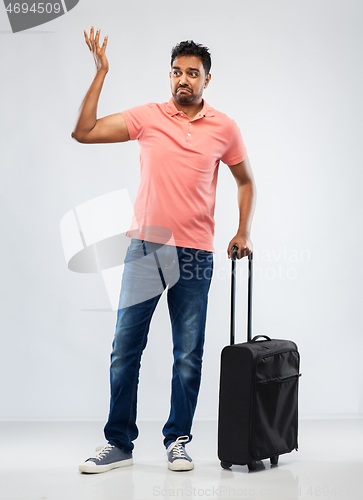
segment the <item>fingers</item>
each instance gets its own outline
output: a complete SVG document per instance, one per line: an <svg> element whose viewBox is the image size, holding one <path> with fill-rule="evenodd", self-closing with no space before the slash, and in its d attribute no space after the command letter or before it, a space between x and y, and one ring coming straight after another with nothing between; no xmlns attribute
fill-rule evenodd
<svg viewBox="0 0 363 500"><path fill-rule="evenodd" d="M95 40L95 44L96 50L99 49L99 43L100 29L98 28L96 32Z"/></svg>
<svg viewBox="0 0 363 500"><path fill-rule="evenodd" d="M103 49L105 50L107 46L108 39L108 35L105 35L104 42L103 41L102 49Z"/></svg>
<svg viewBox="0 0 363 500"><path fill-rule="evenodd" d="M104 52L107 46L108 36L109 35L105 35L105 37L101 49L99 43L100 33L100 29L98 29L96 35L95 42L96 50L98 51L102 50Z"/></svg>
<svg viewBox="0 0 363 500"><path fill-rule="evenodd" d="M240 254L239 258L243 258L244 256L248 256L250 252L250 251L246 246L245 248L239 249L239 256Z"/></svg>
<svg viewBox="0 0 363 500"><path fill-rule="evenodd" d="M240 259L246 256L247 256L252 253L252 248L246 245L247 246L239 247L238 252L237 258Z"/></svg>
<svg viewBox="0 0 363 500"><path fill-rule="evenodd" d="M231 256L229 257L234 260L235 260L237 256L238 259L238 247L237 245L233 245L230 252Z"/></svg>
<svg viewBox="0 0 363 500"><path fill-rule="evenodd" d="M94 26L91 26L89 39L87 33L85 30L83 30L85 38L86 43L90 50L96 52L100 50L99 40L100 36L100 29L98 28L96 32L96 36L94 36ZM108 36L106 35L102 46L101 48L105 50L107 46Z"/></svg>
<svg viewBox="0 0 363 500"><path fill-rule="evenodd" d="M233 245L238 248L237 255L237 259L241 259L242 257L246 255L245 252L245 248L240 248L242 247L236 244Z"/></svg>
<svg viewBox="0 0 363 500"><path fill-rule="evenodd" d="M237 250L236 256L238 260L246 256L250 253L249 249L246 247L242 247L237 244L238 243L233 242L229 247L227 252L228 254L228 258L231 258L233 248L236 248Z"/></svg>
<svg viewBox="0 0 363 500"><path fill-rule="evenodd" d="M91 51L95 50L94 49L94 28L92 25L90 31L90 35L88 38L87 32L84 30L83 30L85 38L86 43L90 50Z"/></svg>
<svg viewBox="0 0 363 500"><path fill-rule="evenodd" d="M237 256L237 259L240 259L251 254L253 250L251 242L244 244L239 243L233 240L232 240L229 245L228 249L227 250L228 258L232 257L231 256L231 252L233 247L234 246L238 248Z"/></svg>
<svg viewBox="0 0 363 500"><path fill-rule="evenodd" d="M87 34L85 30L83 30L85 38L86 43L90 50L92 51L92 47L89 39Z"/></svg>

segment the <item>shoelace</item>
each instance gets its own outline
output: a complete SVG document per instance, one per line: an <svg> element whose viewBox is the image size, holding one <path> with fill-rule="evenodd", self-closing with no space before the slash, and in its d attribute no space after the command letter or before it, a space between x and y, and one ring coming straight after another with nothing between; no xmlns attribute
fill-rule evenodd
<svg viewBox="0 0 363 500"><path fill-rule="evenodd" d="M108 444L103 447L102 448L100 452L94 458L98 460L102 460L114 447L113 445L109 444ZM98 447L96 450L96 452L98 448L99 449Z"/></svg>
<svg viewBox="0 0 363 500"><path fill-rule="evenodd" d="M175 458L186 458L184 452L185 454L185 450L182 444L177 444L173 447L172 452L172 457Z"/></svg>
<svg viewBox="0 0 363 500"><path fill-rule="evenodd" d="M182 443L189 441L189 437L187 436L180 436L175 442L173 447L171 451L173 459L174 458L178 458L185 459L187 458L185 452L186 454L184 447Z"/></svg>

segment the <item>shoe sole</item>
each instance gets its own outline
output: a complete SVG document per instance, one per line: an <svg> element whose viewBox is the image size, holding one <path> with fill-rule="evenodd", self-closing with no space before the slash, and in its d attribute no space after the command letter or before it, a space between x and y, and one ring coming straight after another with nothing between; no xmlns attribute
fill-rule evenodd
<svg viewBox="0 0 363 500"><path fill-rule="evenodd" d="M93 466L87 463L81 464L79 467L79 471L85 473L99 473L106 472L113 469L118 468L129 466L133 465L133 459L131 458L132 459L127 459L109 464L103 465L95 465Z"/></svg>
<svg viewBox="0 0 363 500"><path fill-rule="evenodd" d="M168 460L168 466L169 470L176 471L186 471L193 470L194 468L194 463L183 459L184 460L176 460L173 462L169 462Z"/></svg>

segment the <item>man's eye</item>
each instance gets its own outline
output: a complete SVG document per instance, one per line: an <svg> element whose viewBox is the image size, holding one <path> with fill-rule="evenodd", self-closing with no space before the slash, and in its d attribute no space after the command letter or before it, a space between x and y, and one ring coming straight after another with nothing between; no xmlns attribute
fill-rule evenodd
<svg viewBox="0 0 363 500"><path fill-rule="evenodd" d="M180 74L180 72L176 71L174 71L173 74L175 76L179 76Z"/></svg>

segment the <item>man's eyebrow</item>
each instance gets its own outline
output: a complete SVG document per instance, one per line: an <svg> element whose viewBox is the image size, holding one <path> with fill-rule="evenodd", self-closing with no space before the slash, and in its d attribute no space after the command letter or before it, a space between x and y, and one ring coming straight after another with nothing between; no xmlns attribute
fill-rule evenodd
<svg viewBox="0 0 363 500"><path fill-rule="evenodd" d="M201 71L197 68L188 67L187 70L196 71L196 72L200 72ZM176 69L180 70L181 68L178 66L173 66L172 69Z"/></svg>

